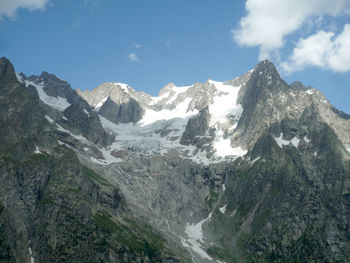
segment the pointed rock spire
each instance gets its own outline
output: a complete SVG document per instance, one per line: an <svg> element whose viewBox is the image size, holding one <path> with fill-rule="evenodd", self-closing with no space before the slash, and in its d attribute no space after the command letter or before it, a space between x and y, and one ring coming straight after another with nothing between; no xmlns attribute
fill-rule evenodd
<svg viewBox="0 0 350 263"><path fill-rule="evenodd" d="M12 80L16 79L15 71L13 66L12 64L7 58L3 57L1 58L0 59L0 81L4 81L9 82L7 81Z"/></svg>

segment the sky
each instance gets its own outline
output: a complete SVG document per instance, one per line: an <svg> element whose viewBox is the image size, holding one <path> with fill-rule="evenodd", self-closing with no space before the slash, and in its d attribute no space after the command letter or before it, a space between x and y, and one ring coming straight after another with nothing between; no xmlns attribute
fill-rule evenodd
<svg viewBox="0 0 350 263"><path fill-rule="evenodd" d="M22 72L27 75L40 75L42 71L46 71L66 80L76 89L92 89L107 81L127 83L137 91L144 91L153 96L157 95L160 89L171 81L178 86L191 84L209 79L220 81L232 79L243 74L254 67L260 60L268 59L274 63L281 75L287 82L300 81L306 86L310 86L320 89L335 107L350 114L350 0L243 0L239 1L223 0L73 0L0 0L0 57L5 56L11 60L17 72Z"/></svg>

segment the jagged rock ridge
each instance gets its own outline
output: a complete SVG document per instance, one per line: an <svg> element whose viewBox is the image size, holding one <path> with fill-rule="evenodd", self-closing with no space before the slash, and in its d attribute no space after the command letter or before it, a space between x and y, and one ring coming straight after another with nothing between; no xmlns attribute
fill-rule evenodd
<svg viewBox="0 0 350 263"><path fill-rule="evenodd" d="M54 131L53 140L63 147L73 150L82 165L94 171L93 181L99 186L107 184L119 194L109 194L119 201L108 201L108 214L91 212L98 222L115 222L120 229L128 229L129 225L121 225L118 216L118 207L125 207L129 214L154 228L177 252L187 248L188 254L176 260L173 256L166 258L170 262L180 261L209 262L310 262L348 262L350 233L348 225L350 212L350 124L347 115L335 110L318 90L298 83L289 85L282 80L272 63L265 60L243 76L224 82L209 81L184 87L169 84L161 90L158 97L136 92L126 84L106 83L92 91L78 92L86 102L78 99L79 103L69 101L62 92L50 93L50 88L44 89L45 81L28 80L18 73L19 80L25 82L27 90L36 96L34 102L41 106L46 127ZM173 252L165 248L155 254L136 254L137 248L129 245L126 254L140 261L165 261L164 256ZM82 113L95 115L95 125L86 125ZM105 229L107 234L115 237L119 232L114 227ZM83 195L82 199L93 205L97 200ZM33 145L31 151L42 151L43 146L38 144L38 150ZM111 257L107 260L117 262L118 257ZM75 200L68 196L58 200ZM4 242L10 239L6 235L2 235ZM107 244L113 244L112 239L107 239ZM138 237L147 234L137 232ZM58 233L54 228L50 233ZM116 251L126 251L118 247ZM149 234L145 241L150 242ZM70 105L60 99L65 99Z"/></svg>

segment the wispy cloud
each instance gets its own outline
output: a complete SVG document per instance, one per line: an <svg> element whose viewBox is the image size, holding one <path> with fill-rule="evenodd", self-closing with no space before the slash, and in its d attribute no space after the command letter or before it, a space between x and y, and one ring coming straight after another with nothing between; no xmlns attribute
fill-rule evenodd
<svg viewBox="0 0 350 263"><path fill-rule="evenodd" d="M101 3L101 0L84 0L84 8L88 10L89 10L90 14L94 14L96 10Z"/></svg>
<svg viewBox="0 0 350 263"><path fill-rule="evenodd" d="M79 19L75 19L77 20L74 20L72 24L68 27L66 29L64 32L65 35L68 35L69 34L74 30L80 27L84 22L84 20Z"/></svg>
<svg viewBox="0 0 350 263"><path fill-rule="evenodd" d="M84 7L86 8L91 7L95 7L99 5L101 1L102 0L84 0Z"/></svg>
<svg viewBox="0 0 350 263"><path fill-rule="evenodd" d="M141 61L138 57L136 53L130 53L127 57L131 62L140 63Z"/></svg>
<svg viewBox="0 0 350 263"><path fill-rule="evenodd" d="M0 20L5 16L9 17L10 18L15 18L16 12L19 8L25 8L31 10L29 11L40 10L44 10L47 5L49 1L50 0L1 0L0 3Z"/></svg>
<svg viewBox="0 0 350 263"><path fill-rule="evenodd" d="M133 46L133 48L138 49L139 49L143 46L142 45L138 43L134 43Z"/></svg>

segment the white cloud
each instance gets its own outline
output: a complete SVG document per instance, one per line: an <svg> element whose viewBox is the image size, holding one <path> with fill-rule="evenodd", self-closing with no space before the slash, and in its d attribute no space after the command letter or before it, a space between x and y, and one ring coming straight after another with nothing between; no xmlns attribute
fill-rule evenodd
<svg viewBox="0 0 350 263"><path fill-rule="evenodd" d="M333 32L320 31L304 39L300 39L297 43L291 56L286 61L281 64L282 68L288 73L301 70L308 66L316 66L321 68L330 69L337 72L343 72L350 71L350 24L345 24L343 32L336 36Z"/></svg>
<svg viewBox="0 0 350 263"><path fill-rule="evenodd" d="M247 0L245 6L248 14L240 20L238 29L231 30L234 40L242 46L257 46L260 48L259 57L261 59L267 58L272 54L285 45L285 37L291 34L300 28L311 19L317 19L324 15L335 16L345 14L350 14L350 0L260 0Z"/></svg>
<svg viewBox="0 0 350 263"><path fill-rule="evenodd" d="M131 53L127 56L128 58L131 62L139 62L137 63L141 62L136 53Z"/></svg>
<svg viewBox="0 0 350 263"><path fill-rule="evenodd" d="M0 19L5 16L9 17L10 18L14 18L16 14L17 9L21 8L25 8L31 10L29 11L37 10L41 10L45 9L46 5L48 4L49 0L1 0L0 3Z"/></svg>

